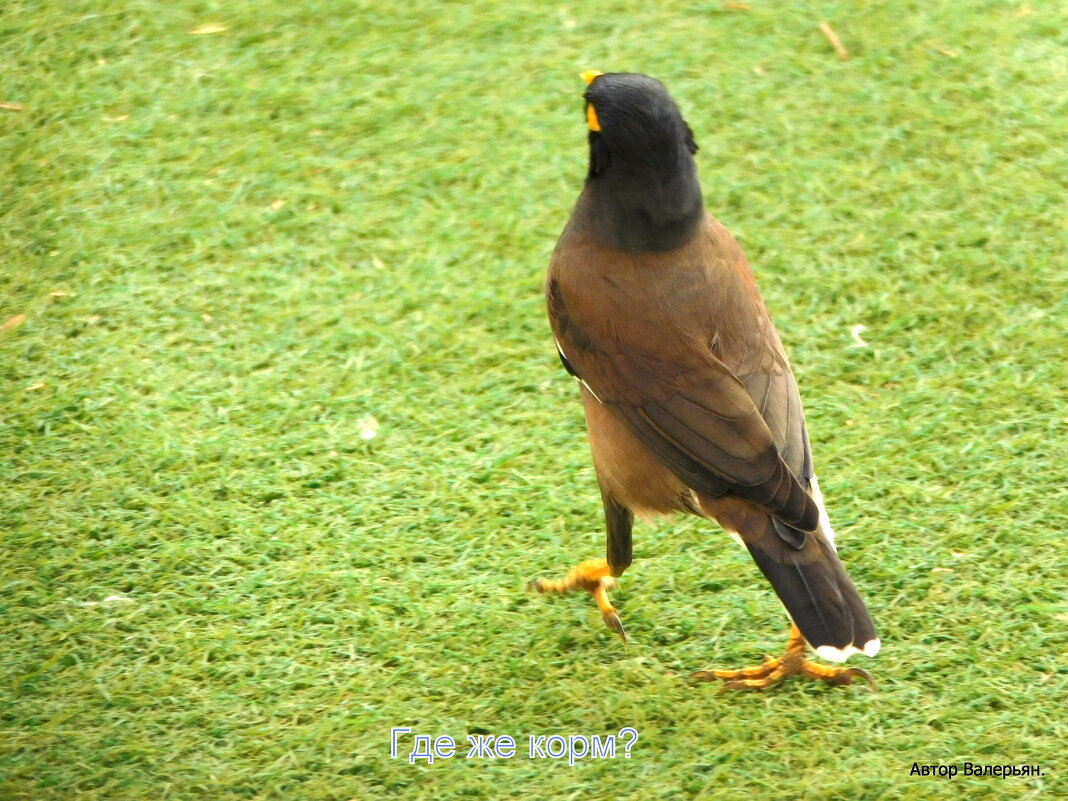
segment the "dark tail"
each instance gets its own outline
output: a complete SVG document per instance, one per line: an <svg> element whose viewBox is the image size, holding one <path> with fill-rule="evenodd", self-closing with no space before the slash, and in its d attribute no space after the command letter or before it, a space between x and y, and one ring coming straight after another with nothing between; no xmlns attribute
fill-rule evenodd
<svg viewBox="0 0 1068 801"><path fill-rule="evenodd" d="M775 530L782 525L769 516L765 531L756 537L742 535L747 548L805 638L821 657L840 662L856 651L873 657L878 651L879 643L872 619L833 548L821 532L806 534L792 530L790 540L804 542L800 548L794 547ZM795 539L794 535L803 535L803 540Z"/></svg>

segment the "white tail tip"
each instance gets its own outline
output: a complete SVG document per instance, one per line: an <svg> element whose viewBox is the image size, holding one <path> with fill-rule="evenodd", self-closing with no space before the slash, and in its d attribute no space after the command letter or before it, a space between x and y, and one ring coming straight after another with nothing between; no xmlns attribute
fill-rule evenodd
<svg viewBox="0 0 1068 801"><path fill-rule="evenodd" d="M845 662L852 654L862 653L868 657L873 657L877 655L880 649L881 644L879 639L874 639L865 643L862 649L850 644L844 648L838 648L833 646L827 645L820 646L815 649L815 653L821 658L833 662Z"/></svg>

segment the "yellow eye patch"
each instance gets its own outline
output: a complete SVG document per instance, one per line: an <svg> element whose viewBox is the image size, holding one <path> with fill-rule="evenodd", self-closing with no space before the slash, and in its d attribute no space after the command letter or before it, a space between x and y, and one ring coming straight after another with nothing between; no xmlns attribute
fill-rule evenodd
<svg viewBox="0 0 1068 801"><path fill-rule="evenodd" d="M589 130L599 132L601 129L599 121L594 107L591 103L587 103L586 112L587 122Z"/></svg>
<svg viewBox="0 0 1068 801"><path fill-rule="evenodd" d="M599 132L601 129L596 111L591 103L587 102L586 111L587 122L589 130ZM604 74L595 70L587 70L581 73L581 77L585 84L589 85L599 76Z"/></svg>

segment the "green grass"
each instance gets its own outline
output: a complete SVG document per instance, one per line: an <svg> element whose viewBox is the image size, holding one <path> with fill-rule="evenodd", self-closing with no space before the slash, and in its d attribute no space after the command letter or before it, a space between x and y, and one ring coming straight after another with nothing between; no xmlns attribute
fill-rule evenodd
<svg viewBox="0 0 1068 801"><path fill-rule="evenodd" d="M483 798L915 799L1052 798L1067 787L1068 414L1066 220L1068 169L1068 14L1059 4L1014 2L753 4L751 11L724 11L718 2L636 5L609 0L584 4L351 2L111 3L8 0L0 14L0 100L23 110L0 110L0 321L27 316L0 336L0 798L13 800ZM585 598L530 597L524 583L603 552L602 519L574 384L558 366L542 304L543 269L585 174L579 71L647 71L668 83L695 130L707 203L745 245L802 383L819 471L849 568L880 625L879 693L791 682L768 694L723 694L683 681L692 669L745 664L781 647L786 619L753 564L711 525L680 518L636 530L636 561L615 597L632 638L625 651ZM511 734L520 742L516 757L409 763L388 757L391 726L430 735ZM627 725L640 733L629 760L529 760L528 735L610 734ZM1039 764L1041 778L910 777L912 763ZM832 22L852 56L840 62L815 26ZM189 35L206 21L227 26L221 34ZM369 415L380 423L375 439L360 438ZM853 347L855 324L870 346Z"/></svg>

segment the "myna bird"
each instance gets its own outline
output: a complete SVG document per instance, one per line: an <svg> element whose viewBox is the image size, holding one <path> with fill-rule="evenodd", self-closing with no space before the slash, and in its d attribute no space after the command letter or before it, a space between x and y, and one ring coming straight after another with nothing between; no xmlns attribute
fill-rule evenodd
<svg viewBox="0 0 1068 801"><path fill-rule="evenodd" d="M785 655L751 669L699 671L695 679L724 679L729 687L765 688L795 673L839 684L870 675L857 668L833 668L806 660L806 641L821 658L841 663L854 653L875 656L880 647L870 615L840 561L814 469L801 401L790 365L740 246L726 229L706 212L694 160L698 145L675 103L661 82L641 74L587 72L584 110L589 130L589 169L584 188L551 258L546 284L549 317L563 365L578 380L607 524L607 559L583 561L560 581L536 581L533 586L541 592L590 591L606 624L626 640L624 629L606 591L632 562L632 520L679 511L714 520L747 549L794 621Z"/></svg>

